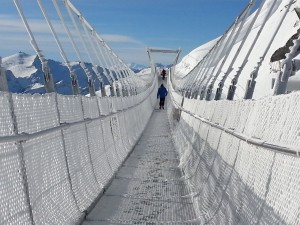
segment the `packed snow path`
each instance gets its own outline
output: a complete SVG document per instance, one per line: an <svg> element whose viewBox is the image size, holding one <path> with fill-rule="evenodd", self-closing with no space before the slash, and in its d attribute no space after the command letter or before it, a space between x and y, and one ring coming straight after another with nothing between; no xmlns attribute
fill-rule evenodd
<svg viewBox="0 0 300 225"><path fill-rule="evenodd" d="M178 167L179 161L173 144L166 111L164 110L155 110L144 133L132 152L119 171L116 175L112 183L93 210L87 216L84 225L113 224L189 224L196 216L187 186L180 179L182 175Z"/></svg>

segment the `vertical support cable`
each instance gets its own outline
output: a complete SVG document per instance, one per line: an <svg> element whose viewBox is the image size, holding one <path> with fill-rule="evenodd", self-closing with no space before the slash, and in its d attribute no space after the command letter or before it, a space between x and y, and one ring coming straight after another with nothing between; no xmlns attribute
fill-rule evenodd
<svg viewBox="0 0 300 225"><path fill-rule="evenodd" d="M231 84L228 90L227 99L229 100L233 100L235 94L236 86L236 85L238 82L239 77L241 73L248 61L249 57L253 50L255 45L256 45L257 41L261 34L266 24L266 23L270 16L272 11L274 8L276 4L276 1L273 1L273 3L270 8L269 8L267 13L259 30L256 35L255 39L253 40L252 44L249 49L242 63L231 82Z"/></svg>
<svg viewBox="0 0 300 225"><path fill-rule="evenodd" d="M100 82L101 82L102 78L101 79L101 74L100 74L94 61L93 58L90 53L88 49L87 44L86 44L80 31L77 23L72 12L68 3L69 3L69 0L63 0L63 2L68 12L69 16L71 19L73 25L78 35L86 53L88 56L92 64L93 71L94 71L96 75ZM78 16L80 16L79 14Z"/></svg>
<svg viewBox="0 0 300 225"><path fill-rule="evenodd" d="M240 43L239 47L229 65L227 70L224 74L219 84L219 86L217 89L216 95L215 96L215 100L220 100L225 82L230 73L233 69L233 66L236 61L236 60L239 55L241 50L244 46L245 43L248 39L248 37L261 11L263 7L266 2L266 0L263 0L259 8L256 12L254 17L251 22L251 23L247 29L247 31L243 38L241 43Z"/></svg>
<svg viewBox="0 0 300 225"><path fill-rule="evenodd" d="M82 26L86 33L87 31L86 25L87 26L88 26L90 30L94 30L93 29L83 17L81 14L69 0L64 0L65 7L66 7L75 27L83 45L88 55L90 60L94 66L93 67L94 72L97 74L97 77L101 76L97 68L94 60L88 50L87 45L84 40L78 26L76 22L73 13L70 11L73 11L78 16ZM110 79L111 85L112 88L113 83L114 79L112 75L108 74L110 76L111 80ZM112 97L114 95L114 91L111 87L111 93ZM87 34L89 38L90 38L90 34ZM96 56L99 57L99 56L96 52ZM94 47L93 45L92 47Z"/></svg>
<svg viewBox="0 0 300 225"><path fill-rule="evenodd" d="M206 100L210 100L212 92L212 90L217 79L222 70L225 63L226 62L230 52L238 37L250 13L250 12L254 5L256 0L251 0L251 1L248 5L245 10L245 13L239 25L236 26L240 26L235 34L232 33L232 35L233 39L228 40L228 43L230 43L228 47L229 51L228 54L226 54L222 61L216 74L213 73L211 76L212 78L212 80L209 86L208 87L207 92L205 98ZM224 50L225 52L225 47ZM232 68L227 68L230 69Z"/></svg>
<svg viewBox="0 0 300 225"><path fill-rule="evenodd" d="M48 65L47 61L38 46L34 36L29 25L25 15L18 0L13 0L19 14L23 22L28 34L30 38L30 43L37 54L39 58L42 65L42 70L44 74L44 76L45 88L47 93L54 92L55 92L55 89L52 75L51 75L49 66Z"/></svg>
<svg viewBox="0 0 300 225"><path fill-rule="evenodd" d="M229 28L221 38L224 41L230 32L230 35L225 43L222 48L222 42L217 47L218 43L215 45L217 49L216 55L220 57L224 54L225 48L226 47L230 45L232 38L233 34L234 34L238 24L238 22L244 18L248 11L249 3L236 19L235 21ZM202 74L201 75L201 76L205 75L207 77L206 73L207 71L200 72L200 67L202 71L205 68L201 65L205 62L204 61L210 52L210 50L197 64L185 77L190 76L192 76L194 79L189 79L189 81L184 84L184 89L185 89L190 85L194 83L195 79L196 73L196 69L199 68L197 72ZM206 89L206 87L210 79L213 75L217 66L216 66L207 81L203 89ZM204 90L200 91L203 92L201 97L199 98L202 100L204 96L203 91ZM199 86L204 80L204 78L201 80ZM218 42L222 41L220 39L219 38ZM196 76L200 75L201 74L199 74ZM211 64L211 63L212 62L208 63Z"/></svg>
<svg viewBox="0 0 300 225"><path fill-rule="evenodd" d="M57 13L66 31L70 41L76 54L78 59L80 60L79 64L83 70L87 77L89 85L89 91L91 96L93 96L93 92L95 91L94 87L90 81L91 79L92 81L92 76L90 72L87 68L86 64L85 64L80 52L76 44L68 26L67 25L61 10L57 2L57 0L52 0L53 3Z"/></svg>
<svg viewBox="0 0 300 225"><path fill-rule="evenodd" d="M98 37L98 35L95 30L92 31L92 35L96 46L98 48L98 52L100 53L103 60L104 64L102 67L103 71L106 75L105 75L109 82L109 76L110 75L107 75L113 73L110 70L107 62L106 57L103 52L103 50L101 46L101 42L99 41L97 35ZM104 88L105 87L101 85L101 92L105 93ZM109 70L108 72L106 71Z"/></svg>
<svg viewBox="0 0 300 225"><path fill-rule="evenodd" d="M250 79L248 80L246 89L244 97L244 99L252 99L254 92L254 91L256 84L256 77L257 79L259 69L266 55L272 44L274 39L278 33L279 30L286 16L290 9L292 4L293 4L294 0L290 0L289 3L286 8L284 14L281 18L276 28L274 33L273 33L272 37L270 37L268 45L267 45L263 54L259 61L258 60L257 65L251 73L250 75Z"/></svg>
<svg viewBox="0 0 300 225"><path fill-rule="evenodd" d="M207 87L206 86L208 85L201 86L202 84L208 76L208 73L210 69L210 67L212 67L213 62L217 62L218 58L222 56L224 52L226 45L227 44L224 44L227 37L228 37L228 41L230 41L237 27L237 26L239 19L243 16L244 10L240 15L234 22L221 38L222 39L220 39L215 51L211 56L211 60L210 61L207 65L205 69L201 73L202 79L198 85L199 88L201 88L200 95L200 97L201 101L204 97L205 92ZM209 81L209 78L206 80ZM215 69L217 66L216 64ZM214 69L213 72L211 73L214 73Z"/></svg>
<svg viewBox="0 0 300 225"><path fill-rule="evenodd" d="M79 93L79 86L77 76L73 70L68 59L66 54L61 44L53 26L46 11L44 6L43 5L41 0L37 0L37 2L47 23L51 32L60 51L60 54L65 62L70 73L72 88L73 93L74 95L78 95ZM92 92L91 95L94 95L94 92Z"/></svg>

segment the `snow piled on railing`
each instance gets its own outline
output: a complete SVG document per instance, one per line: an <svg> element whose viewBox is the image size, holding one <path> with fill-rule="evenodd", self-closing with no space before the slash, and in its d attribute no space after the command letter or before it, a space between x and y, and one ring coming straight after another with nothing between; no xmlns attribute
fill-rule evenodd
<svg viewBox="0 0 300 225"><path fill-rule="evenodd" d="M91 206L103 192L116 172L135 144L145 127L152 113L156 100L157 81L153 83L147 90L137 95L126 97L108 97L104 98L79 96L65 96L54 93L43 95L31 95L4 93L0 93L1 110L0 115L0 169L1 173L0 182L0 224L18 224L22 225L31 224L76 224L84 217ZM5 141L7 137L15 138L19 141Z"/></svg>
<svg viewBox="0 0 300 225"><path fill-rule="evenodd" d="M202 101L185 98L181 109L182 97L177 93L171 93L176 104L168 104L169 118L173 125L173 133L174 141L180 157L180 166L185 174L184 179L188 184L192 193L193 203L198 216L199 224L274 224L291 225L300 223L299 190L300 179L298 175L300 171L300 159L298 155L300 143L299 135L300 131L300 92L287 95L269 97L254 101ZM174 121L174 112L179 110L181 116L178 121ZM258 144L251 144L251 140L255 140ZM241 137L231 134L241 134ZM287 153L287 149L292 151Z"/></svg>

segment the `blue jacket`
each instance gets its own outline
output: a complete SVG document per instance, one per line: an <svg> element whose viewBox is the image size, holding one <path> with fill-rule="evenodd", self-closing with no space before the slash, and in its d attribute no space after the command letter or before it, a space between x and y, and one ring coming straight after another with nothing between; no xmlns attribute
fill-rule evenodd
<svg viewBox="0 0 300 225"><path fill-rule="evenodd" d="M157 98L161 97L159 98L165 98L166 97L168 93L167 89L163 86L164 87L161 87L158 89Z"/></svg>

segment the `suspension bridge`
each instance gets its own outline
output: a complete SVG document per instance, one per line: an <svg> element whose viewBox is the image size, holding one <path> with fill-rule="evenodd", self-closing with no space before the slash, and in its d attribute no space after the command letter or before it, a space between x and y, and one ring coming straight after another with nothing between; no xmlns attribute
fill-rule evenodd
<svg viewBox="0 0 300 225"><path fill-rule="evenodd" d="M46 94L16 94L9 91L5 67L0 68L0 216L0 224L7 225L65 225L70 224L97 225L104 224L231 224L262 224L295 225L300 224L300 162L299 158L300 114L300 92L286 94L288 81L293 71L294 60L300 46L300 35L295 38L285 59L280 62L272 95L253 100L264 67L270 63L265 58L270 55L271 46L276 40L288 17L296 16L295 11L300 2L296 0L263 0L259 3L251 0L232 25L214 44L203 58L183 74L177 66L180 50L147 49L152 70L142 76L136 75L108 45L70 0L52 0L53 6L87 79L89 96L80 95L80 84L67 52L42 0L36 0L64 62L69 70L73 95L62 95L57 93L47 57L47 52L43 52L19 0L13 0L30 38L30 42L42 65ZM153 57L153 53L170 54L176 55L166 81L161 79ZM169 88L165 110L158 110L157 91L160 82ZM279 11L271 31L268 22L275 11ZM246 89L240 89L243 73L248 77ZM268 36L267 44L262 45L260 41L265 32ZM236 91L244 92L243 98L237 98ZM92 71L84 60L85 56L89 59ZM250 31L257 28L254 36Z"/></svg>

